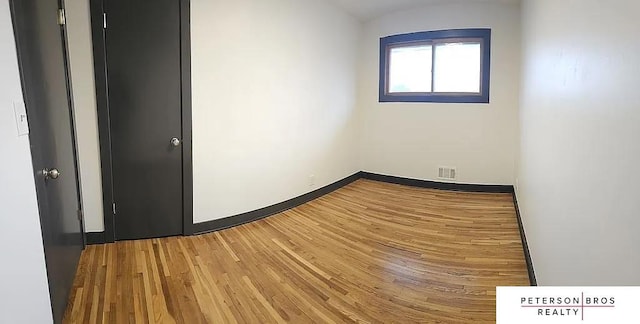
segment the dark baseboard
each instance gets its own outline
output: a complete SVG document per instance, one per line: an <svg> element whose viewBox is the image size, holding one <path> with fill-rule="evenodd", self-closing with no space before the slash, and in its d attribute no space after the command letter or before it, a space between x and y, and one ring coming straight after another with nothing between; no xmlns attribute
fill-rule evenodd
<svg viewBox="0 0 640 324"><path fill-rule="evenodd" d="M232 227L267 217L298 206L329 193L361 178L371 180L389 183L426 188L471 192L510 193L514 192L513 186L509 185L488 185L447 183L415 179L384 175L361 171L348 177L308 193L277 204L233 216L201 223L193 224L193 234L200 234L219 230Z"/></svg>
<svg viewBox="0 0 640 324"><path fill-rule="evenodd" d="M537 286L537 282L531 257L526 237L523 225L515 192L511 195L513 196L513 201L516 213L518 225L524 253L525 260L527 267L529 277L530 285L533 286Z"/></svg>
<svg viewBox="0 0 640 324"><path fill-rule="evenodd" d="M193 234L200 234L219 230L239 225L270 216L298 206L327 194L353 182L361 178L361 171L352 175L333 183L303 195L266 207L252 211L220 219L194 224L193 229Z"/></svg>
<svg viewBox="0 0 640 324"><path fill-rule="evenodd" d="M86 234L87 244L89 245L106 243L105 237L105 233L104 231L102 232L87 232Z"/></svg>
<svg viewBox="0 0 640 324"><path fill-rule="evenodd" d="M471 192L503 193L514 193L513 185L496 185L474 184L470 184L448 183L416 179L385 175L367 172L361 172L362 178L372 180L403 185L426 188L445 190Z"/></svg>

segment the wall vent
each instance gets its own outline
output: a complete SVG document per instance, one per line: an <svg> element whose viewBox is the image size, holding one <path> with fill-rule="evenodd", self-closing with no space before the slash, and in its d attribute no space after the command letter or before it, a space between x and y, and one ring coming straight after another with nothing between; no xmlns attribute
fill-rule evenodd
<svg viewBox="0 0 640 324"><path fill-rule="evenodd" d="M455 180L457 172L455 167L439 167L438 170L438 178L441 179Z"/></svg>

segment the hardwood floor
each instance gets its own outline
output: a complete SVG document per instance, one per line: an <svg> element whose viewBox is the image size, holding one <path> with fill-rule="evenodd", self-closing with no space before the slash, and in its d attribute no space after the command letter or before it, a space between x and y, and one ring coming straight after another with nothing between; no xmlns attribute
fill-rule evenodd
<svg viewBox="0 0 640 324"><path fill-rule="evenodd" d="M301 206L256 222L205 235L119 242L112 244L90 246L84 251L65 318L66 323L342 323L349 322L378 323L495 323L495 285L528 285L528 277L511 194L462 193L409 187L366 180L358 181Z"/></svg>

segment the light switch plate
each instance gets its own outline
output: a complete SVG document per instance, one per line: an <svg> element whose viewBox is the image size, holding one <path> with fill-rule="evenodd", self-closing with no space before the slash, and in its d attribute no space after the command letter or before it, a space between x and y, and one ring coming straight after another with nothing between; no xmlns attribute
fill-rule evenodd
<svg viewBox="0 0 640 324"><path fill-rule="evenodd" d="M26 110L24 103L20 101L14 101L13 104L18 133L18 137L19 136L29 135L29 130L28 121L27 117Z"/></svg>

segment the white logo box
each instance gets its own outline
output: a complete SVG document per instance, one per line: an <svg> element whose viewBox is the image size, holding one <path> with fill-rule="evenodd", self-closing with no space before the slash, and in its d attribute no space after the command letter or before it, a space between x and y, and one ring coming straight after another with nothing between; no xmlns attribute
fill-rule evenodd
<svg viewBox="0 0 640 324"><path fill-rule="evenodd" d="M556 323L577 323L588 324L592 323L621 324L640 324L640 287L540 287L496 287L496 324Z"/></svg>

